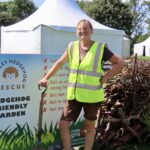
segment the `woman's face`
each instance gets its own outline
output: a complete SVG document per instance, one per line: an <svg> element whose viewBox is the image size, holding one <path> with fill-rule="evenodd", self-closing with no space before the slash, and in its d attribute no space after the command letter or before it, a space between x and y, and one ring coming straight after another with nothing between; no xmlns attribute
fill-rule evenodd
<svg viewBox="0 0 150 150"><path fill-rule="evenodd" d="M91 35L93 31L88 23L82 22L77 26L77 32L76 30L77 36L78 36L80 40L90 40L91 39Z"/></svg>

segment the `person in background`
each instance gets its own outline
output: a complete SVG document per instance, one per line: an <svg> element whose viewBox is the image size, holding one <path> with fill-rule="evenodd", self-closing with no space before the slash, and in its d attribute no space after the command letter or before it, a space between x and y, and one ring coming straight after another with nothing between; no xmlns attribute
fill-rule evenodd
<svg viewBox="0 0 150 150"><path fill-rule="evenodd" d="M122 58L118 56L108 49L107 45L103 43L100 43L91 39L91 36L93 32L93 28L91 23L87 20L82 19L77 25L76 33L79 39L76 41L70 42L66 50L62 56L58 59L48 72L38 83L42 86L47 86L49 79L67 62L70 70L69 77L67 92L67 101L64 108L62 115L59 122L60 131L63 144L65 150L71 150L71 145L70 124L76 121L82 109L84 110L85 123L84 121L86 131L85 138L84 150L92 150L94 142L95 132L95 122L97 118L97 113L101 103L104 101L104 93L103 84L108 80L117 74L123 68L124 62ZM105 61L110 61L113 65L111 69L106 72L105 73L103 69L103 65Z"/></svg>

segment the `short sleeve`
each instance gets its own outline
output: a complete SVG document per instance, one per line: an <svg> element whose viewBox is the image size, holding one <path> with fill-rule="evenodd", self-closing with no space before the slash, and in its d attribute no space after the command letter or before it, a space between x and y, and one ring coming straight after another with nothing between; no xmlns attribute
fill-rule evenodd
<svg viewBox="0 0 150 150"><path fill-rule="evenodd" d="M104 62L109 61L109 60L114 54L107 46L107 44L104 49L103 60Z"/></svg>

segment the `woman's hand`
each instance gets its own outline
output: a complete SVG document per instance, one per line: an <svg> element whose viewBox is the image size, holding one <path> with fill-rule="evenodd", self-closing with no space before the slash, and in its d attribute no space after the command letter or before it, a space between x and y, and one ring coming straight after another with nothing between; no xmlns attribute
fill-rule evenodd
<svg viewBox="0 0 150 150"><path fill-rule="evenodd" d="M46 87L47 87L48 83L48 80L44 78L42 79L37 83L41 86Z"/></svg>
<svg viewBox="0 0 150 150"><path fill-rule="evenodd" d="M101 85L105 84L103 83L106 82L105 76L101 76L100 80L99 80Z"/></svg>

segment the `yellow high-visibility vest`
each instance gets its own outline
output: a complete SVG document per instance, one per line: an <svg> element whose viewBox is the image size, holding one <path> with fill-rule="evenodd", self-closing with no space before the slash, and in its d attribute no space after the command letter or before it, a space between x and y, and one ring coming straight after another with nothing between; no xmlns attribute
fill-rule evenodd
<svg viewBox="0 0 150 150"><path fill-rule="evenodd" d="M100 82L100 79L104 72L102 65L103 64L102 59L104 51L105 44L102 44L98 42L94 42L93 44L86 54L82 61L80 63L79 48L79 41L76 41L74 42L68 46L69 68L70 70L68 87L67 92L67 99L70 100L76 99L77 101L89 103L95 103L100 102L104 100L104 91L103 87Z"/></svg>

